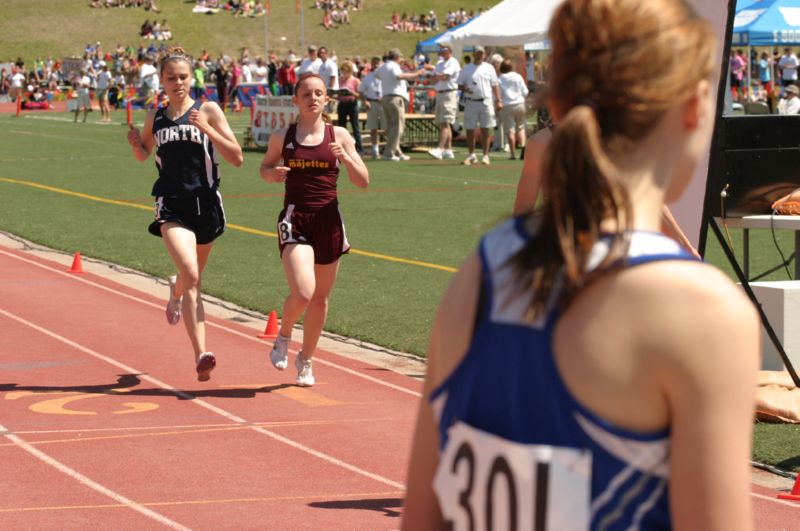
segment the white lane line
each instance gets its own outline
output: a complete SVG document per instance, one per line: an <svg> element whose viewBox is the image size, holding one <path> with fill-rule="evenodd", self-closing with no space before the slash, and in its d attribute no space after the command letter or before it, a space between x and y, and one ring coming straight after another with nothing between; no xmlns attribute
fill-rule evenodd
<svg viewBox="0 0 800 531"><path fill-rule="evenodd" d="M127 507L140 513L170 528L178 530L190 530L180 524L96 482L57 460L38 449L19 437L11 433L0 424L0 430L6 438L25 451L73 479Z"/></svg>
<svg viewBox="0 0 800 531"><path fill-rule="evenodd" d="M151 302L116 290L64 271L59 270L7 252L0 249L0 254L31 264L46 270L51 271L68 278L81 282L122 297L161 310L162 306ZM422 397L421 393L404 387L387 382L381 380L323 359L315 358L315 363L326 365L341 371L386 387L417 397ZM251 341L264 345L264 341L258 338L210 321L206 321L206 325L212 327L222 330L234 335L245 338ZM296 354L298 350L290 349L290 351Z"/></svg>
<svg viewBox="0 0 800 531"><path fill-rule="evenodd" d="M140 375L141 379L170 392L199 406L209 410L235 423L247 426L253 430L301 451L317 457L332 464L401 490L405 488L403 484L378 475L318 451L260 426L254 425L246 420L183 391L174 388L163 382L127 365L68 339L56 333L0 308L0 314L27 326L41 333L64 343L78 350L123 370L127 372Z"/></svg>
<svg viewBox="0 0 800 531"><path fill-rule="evenodd" d="M756 498L762 499L768 501L778 504L787 506L792 507L796 509L800 509L800 503L791 501L789 500L785 500L779 499L775 497L766 496L755 492L751 492L751 495Z"/></svg>

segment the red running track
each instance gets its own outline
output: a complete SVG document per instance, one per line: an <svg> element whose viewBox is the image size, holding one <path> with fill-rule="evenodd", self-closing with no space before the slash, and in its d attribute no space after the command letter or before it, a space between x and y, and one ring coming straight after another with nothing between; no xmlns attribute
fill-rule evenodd
<svg viewBox="0 0 800 531"><path fill-rule="evenodd" d="M64 265L0 245L0 452L0 529L140 528L378 530L399 528L407 459L421 384L414 379L327 351L318 351L315 369L318 384L311 389L294 387L294 371L276 372L268 362L268 344L256 338L252 329L207 315L208 340L219 360L210 382L197 383L183 325L171 327L164 322L163 300L93 274L74 275ZM754 485L753 496L758 530L800 530L800 504L775 499L776 492Z"/></svg>

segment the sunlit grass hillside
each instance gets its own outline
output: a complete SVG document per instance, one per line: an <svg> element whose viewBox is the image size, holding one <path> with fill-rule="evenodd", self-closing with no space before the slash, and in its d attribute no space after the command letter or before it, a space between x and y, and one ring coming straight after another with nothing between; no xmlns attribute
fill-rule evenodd
<svg viewBox="0 0 800 531"><path fill-rule="evenodd" d="M117 43L138 45L142 41L138 31L145 20L167 19L175 38L169 42L182 45L192 55L205 49L214 56L222 52L234 54L243 47L249 47L254 56L263 54L267 37L271 49L283 55L290 49L300 53L301 42L323 44L335 50L340 58L355 55L366 56L381 52L390 47L398 47L407 53L412 52L417 41L431 37L431 33L394 33L383 27L390 21L392 12L421 13L434 8L442 26L447 10L463 8L468 11L491 7L500 0L439 0L433 3L427 0L364 0L365 10L351 11L352 24L328 31L321 25L322 11L313 8L314 0L303 0L304 26L301 32L301 17L295 10L295 0L272 0L271 15L267 18L239 18L225 11L215 15L193 14L194 0L157 0L160 14L138 8L92 9L88 0L1 0L2 14L0 18L0 63L21 57L29 63L38 57L60 57L81 55L87 42L101 41L106 50L115 47Z"/></svg>

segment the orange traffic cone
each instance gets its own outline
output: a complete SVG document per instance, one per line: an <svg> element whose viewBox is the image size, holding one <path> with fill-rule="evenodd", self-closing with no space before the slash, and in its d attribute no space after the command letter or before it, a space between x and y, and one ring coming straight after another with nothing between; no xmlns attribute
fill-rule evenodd
<svg viewBox="0 0 800 531"><path fill-rule="evenodd" d="M274 310L269 313L268 320L266 325L265 330L262 334L257 335L258 338L267 339L276 339L278 335L279 330L277 314Z"/></svg>
<svg viewBox="0 0 800 531"><path fill-rule="evenodd" d="M68 272L73 273L77 273L81 274L85 273L82 266L82 262L80 252L75 252L73 260L72 265Z"/></svg>
<svg viewBox="0 0 800 531"><path fill-rule="evenodd" d="M791 493L787 494L778 494L777 498L787 500L800 501L800 474L796 474L795 483L791 491Z"/></svg>

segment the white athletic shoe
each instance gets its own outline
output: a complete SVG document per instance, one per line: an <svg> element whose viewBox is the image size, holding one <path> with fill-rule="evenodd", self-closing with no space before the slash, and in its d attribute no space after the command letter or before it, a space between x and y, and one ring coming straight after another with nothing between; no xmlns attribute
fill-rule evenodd
<svg viewBox="0 0 800 531"><path fill-rule="evenodd" d="M411 157L402 153L397 156L399 160L403 161L407 161L411 159Z"/></svg>
<svg viewBox="0 0 800 531"><path fill-rule="evenodd" d="M394 161L394 162L402 160L399 157L395 156L388 156L390 157L383 156L381 159L381 160L386 161Z"/></svg>
<svg viewBox="0 0 800 531"><path fill-rule="evenodd" d="M279 334L274 343L270 356L272 365L277 369L283 371L288 367L288 349L291 338L285 337Z"/></svg>
<svg viewBox="0 0 800 531"><path fill-rule="evenodd" d="M313 386L315 383L315 379L312 370L312 359L302 359L302 351L299 352L295 361L295 365L298 372L296 382L298 386L307 387Z"/></svg>
<svg viewBox="0 0 800 531"><path fill-rule="evenodd" d="M490 157L487 155L483 155L481 160L481 164L486 165L490 165L491 161L490 162Z"/></svg>
<svg viewBox="0 0 800 531"><path fill-rule="evenodd" d="M442 151L439 147L428 150L428 154L432 157L438 160L442 160L443 156L443 149Z"/></svg>
<svg viewBox="0 0 800 531"><path fill-rule="evenodd" d="M442 158L445 159L453 159L455 158L454 154L452 150L444 150L442 153Z"/></svg>
<svg viewBox="0 0 800 531"><path fill-rule="evenodd" d="M475 164L478 162L477 156L473 153L470 153L464 161L462 161L462 164L467 166Z"/></svg>
<svg viewBox="0 0 800 531"><path fill-rule="evenodd" d="M182 298L174 298L173 293L174 288L177 282L177 276L174 275L169 277L168 281L169 287L169 299L167 303L165 311L167 322L171 325L175 325L180 321L181 313L181 308Z"/></svg>

